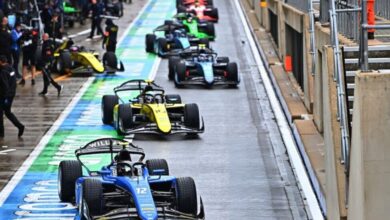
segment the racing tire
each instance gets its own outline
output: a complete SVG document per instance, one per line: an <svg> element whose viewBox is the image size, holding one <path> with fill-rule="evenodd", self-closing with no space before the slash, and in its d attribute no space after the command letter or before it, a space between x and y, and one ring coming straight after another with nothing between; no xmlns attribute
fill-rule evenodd
<svg viewBox="0 0 390 220"><path fill-rule="evenodd" d="M94 216L103 214L104 212L105 205L105 201L103 198L103 188L102 184L100 180L95 178L89 178L84 180L82 184L82 192L83 198L82 198L85 202L89 210L90 215Z"/></svg>
<svg viewBox="0 0 390 220"><path fill-rule="evenodd" d="M82 177L82 167L80 162L76 160L66 160L60 162L58 172L58 191L59 197L62 202L73 202L75 197L75 186L76 180L80 177Z"/></svg>
<svg viewBox="0 0 390 220"><path fill-rule="evenodd" d="M158 44L162 52L167 52L168 50L168 43L166 39L164 38L159 38L158 40Z"/></svg>
<svg viewBox="0 0 390 220"><path fill-rule="evenodd" d="M213 23L208 22L206 28L206 32L210 37L215 38L216 34L215 36L215 27Z"/></svg>
<svg viewBox="0 0 390 220"><path fill-rule="evenodd" d="M66 51L62 51L64 52L61 52L58 60L57 61L57 69L58 73L63 74L68 74L70 72L72 65L71 55L70 52Z"/></svg>
<svg viewBox="0 0 390 220"><path fill-rule="evenodd" d="M213 8L211 12L210 11L210 16L214 18L215 18L218 22L219 18L218 8Z"/></svg>
<svg viewBox="0 0 390 220"><path fill-rule="evenodd" d="M176 68L176 78L175 83L176 87L180 87L180 82L185 81L186 75L186 64L182 62L178 62L180 63L177 63Z"/></svg>
<svg viewBox="0 0 390 220"><path fill-rule="evenodd" d="M120 104L118 108L117 132L119 135L123 135L125 134L124 131L133 127L133 116L132 109L130 105L131 104Z"/></svg>
<svg viewBox="0 0 390 220"><path fill-rule="evenodd" d="M116 55L114 52L106 52L105 54L104 52L103 58L103 62L104 66L106 66L110 67L114 69L118 69L117 68L118 63Z"/></svg>
<svg viewBox="0 0 390 220"><path fill-rule="evenodd" d="M184 107L184 125L187 127L194 129L200 129L200 117L198 105L194 103L190 104L186 104Z"/></svg>
<svg viewBox="0 0 390 220"><path fill-rule="evenodd" d="M226 68L228 74L227 75L227 79L230 81L232 81L236 83L234 86L237 86L239 82L238 69L237 63L233 62L229 63L228 62L227 68L227 70Z"/></svg>
<svg viewBox="0 0 390 220"><path fill-rule="evenodd" d="M150 176L151 175L169 175L169 169L167 161L164 159L148 159L150 160L146 160L146 166L148 170ZM160 171L158 170L163 170L163 172L158 172L158 174L155 174L155 171Z"/></svg>
<svg viewBox="0 0 390 220"><path fill-rule="evenodd" d="M196 216L197 214L198 207L197 198L196 186L194 181L193 178L189 177L181 177L176 179L176 207L178 211Z"/></svg>
<svg viewBox="0 0 390 220"><path fill-rule="evenodd" d="M167 94L169 95L165 95L165 99L167 104L181 104L182 102L181 96L177 94Z"/></svg>
<svg viewBox="0 0 390 220"><path fill-rule="evenodd" d="M150 53L154 53L154 43L156 39L156 35L152 34L147 34L145 38L146 52Z"/></svg>
<svg viewBox="0 0 390 220"><path fill-rule="evenodd" d="M112 124L113 122L113 116L114 108L118 103L119 105L119 98L115 95L104 95L102 98L102 120L104 124Z"/></svg>
<svg viewBox="0 0 390 220"><path fill-rule="evenodd" d="M205 45L206 48L210 48L210 43L208 39L204 38L200 39L199 40L199 46L201 44Z"/></svg>
<svg viewBox="0 0 390 220"><path fill-rule="evenodd" d="M176 65L180 62L180 58L178 57L170 57L168 61L168 78L169 80L173 80L174 78Z"/></svg>

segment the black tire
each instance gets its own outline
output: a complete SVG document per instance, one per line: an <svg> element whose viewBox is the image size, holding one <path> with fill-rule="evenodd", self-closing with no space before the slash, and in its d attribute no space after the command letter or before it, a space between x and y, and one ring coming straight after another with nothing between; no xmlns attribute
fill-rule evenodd
<svg viewBox="0 0 390 220"><path fill-rule="evenodd" d="M130 105L131 104L120 104L118 108L118 118L117 123L118 121L117 128L117 132L119 135L123 135L125 130L129 129L133 127L133 118L132 109Z"/></svg>
<svg viewBox="0 0 390 220"><path fill-rule="evenodd" d="M167 52L168 50L168 44L166 39L164 38L159 38L158 41L159 46L162 51L163 52Z"/></svg>
<svg viewBox="0 0 390 220"><path fill-rule="evenodd" d="M114 52L106 52L105 54L104 52L103 58L103 62L104 66L106 66L110 67L114 69L118 69L117 68L118 63L116 55Z"/></svg>
<svg viewBox="0 0 390 220"><path fill-rule="evenodd" d="M182 102L181 96L177 94L167 94L169 95L165 95L165 99L167 104L181 104Z"/></svg>
<svg viewBox="0 0 390 220"><path fill-rule="evenodd" d="M177 81L180 82L184 81L186 76L186 64L184 62L180 62L178 63L177 63L176 67Z"/></svg>
<svg viewBox="0 0 390 220"><path fill-rule="evenodd" d="M169 69L168 76L169 80L173 80L174 78L175 71L176 65L180 62L180 58L178 57L170 57L168 61L168 71Z"/></svg>
<svg viewBox="0 0 390 220"><path fill-rule="evenodd" d="M206 30L206 34L207 34L212 37L215 38L216 34L215 36L215 27L213 23L208 22L207 25Z"/></svg>
<svg viewBox="0 0 390 220"><path fill-rule="evenodd" d="M57 61L57 69L58 73L63 74L68 74L70 72L72 65L71 55L70 52L66 51L62 51L64 52L61 52L58 60Z"/></svg>
<svg viewBox="0 0 390 220"><path fill-rule="evenodd" d="M158 176L159 175L169 175L169 169L167 161L164 159L150 159L146 161L146 166L148 170L149 174L150 175L157 175L157 174L155 174L155 171L160 170L164 170L164 172L158 172Z"/></svg>
<svg viewBox="0 0 390 220"><path fill-rule="evenodd" d="M61 161L59 165L58 174L58 191L60 200L64 202L74 202L75 194L75 186L76 180L80 177L82 177L82 167L80 162L76 160L68 160L64 161Z"/></svg>
<svg viewBox="0 0 390 220"><path fill-rule="evenodd" d="M197 214L198 207L197 198L196 186L194 180L190 177L182 177L176 179L176 202L177 210L184 213L190 214L196 216Z"/></svg>
<svg viewBox="0 0 390 220"><path fill-rule="evenodd" d="M114 108L119 102L119 98L115 95L104 95L102 98L102 120L104 124L112 124L113 122L113 112Z"/></svg>
<svg viewBox="0 0 390 220"><path fill-rule="evenodd" d="M233 81L237 83L237 85L239 81L238 72L238 68L237 63L233 62L229 63L228 62L227 69L227 78L229 81Z"/></svg>
<svg viewBox="0 0 390 220"><path fill-rule="evenodd" d="M206 46L206 48L210 48L210 43L208 39L204 38L200 39L199 40L199 44L202 44Z"/></svg>
<svg viewBox="0 0 390 220"><path fill-rule="evenodd" d="M103 196L103 188L102 184L100 180L95 178L88 178L90 179L85 179L85 180L82 185L82 191L83 199L86 203L88 207L90 215L94 216L103 214L104 212L105 202Z"/></svg>
<svg viewBox="0 0 390 220"><path fill-rule="evenodd" d="M218 9L217 8L213 8L211 12L210 11L210 16L216 19L217 19L218 22L219 16Z"/></svg>
<svg viewBox="0 0 390 220"><path fill-rule="evenodd" d="M218 57L216 61L218 62L216 63L224 63L228 64L230 61L228 57Z"/></svg>
<svg viewBox="0 0 390 220"><path fill-rule="evenodd" d="M197 105L198 104L193 103L191 104L186 104L184 107L184 125L187 127L194 129L200 129L200 118L199 109Z"/></svg>
<svg viewBox="0 0 390 220"><path fill-rule="evenodd" d="M145 40L146 52L152 53L156 52L154 50L154 43L156 39L156 35L152 34L148 34L145 36Z"/></svg>

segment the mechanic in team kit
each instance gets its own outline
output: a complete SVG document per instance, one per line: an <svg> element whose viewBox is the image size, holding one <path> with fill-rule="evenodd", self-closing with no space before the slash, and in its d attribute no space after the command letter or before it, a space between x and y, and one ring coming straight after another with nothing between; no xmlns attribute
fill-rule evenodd
<svg viewBox="0 0 390 220"><path fill-rule="evenodd" d="M103 14L104 7L103 3L99 2L98 4L97 0L92 0L91 11L92 11L92 15L91 30L90 35L88 38L88 39L92 39L94 36L95 29L97 32L97 34L102 36L103 38L103 31L101 27L101 23L102 19L101 17Z"/></svg>
<svg viewBox="0 0 390 220"><path fill-rule="evenodd" d="M8 63L12 64L11 48L12 40L11 33L8 26L8 19L7 17L3 17L1 20L0 35L0 55L4 55L7 59Z"/></svg>
<svg viewBox="0 0 390 220"><path fill-rule="evenodd" d="M31 84L35 86L36 65L36 53L38 46L39 37L39 33L37 30L33 29L31 30L26 30L22 36L21 40L22 42L23 63L22 74L22 80L18 83L21 85L25 85L25 81L27 76L29 66L30 68L31 66Z"/></svg>
<svg viewBox="0 0 390 220"><path fill-rule="evenodd" d="M117 37L118 31L119 29L117 25L113 23L114 22L110 19L107 19L106 22L106 27L104 35L103 45L103 49L106 49L107 52L114 52L115 54L117 42Z"/></svg>
<svg viewBox="0 0 390 220"><path fill-rule="evenodd" d="M41 95L46 95L48 91L48 87L51 83L57 90L59 96L63 88L63 86L54 81L54 80L51 76L50 66L53 61L54 57L55 43L50 39L48 34L46 32L42 37L43 41L41 58L40 65L42 69L44 83L44 87L42 91L38 94Z"/></svg>
<svg viewBox="0 0 390 220"><path fill-rule="evenodd" d="M11 111L13 100L15 96L16 90L16 75L14 70L7 60L7 57L3 55L0 55L0 139L4 139L4 120L3 115L5 114L8 119L19 129L18 136L19 138L23 135L25 127L16 117Z"/></svg>

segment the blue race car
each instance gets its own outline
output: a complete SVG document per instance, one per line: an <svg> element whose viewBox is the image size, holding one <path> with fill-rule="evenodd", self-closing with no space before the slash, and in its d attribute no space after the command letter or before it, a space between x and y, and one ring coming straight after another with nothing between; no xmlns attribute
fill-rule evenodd
<svg viewBox="0 0 390 220"><path fill-rule="evenodd" d="M200 198L200 208L199 213L195 182L191 177L177 178L169 175L168 163L163 159L154 159L143 161L145 154L143 150L126 141L112 138L102 138L91 142L74 152L78 160L69 160L61 161L58 173L58 190L61 201L74 203L79 208L75 220L109 220L113 219L140 220L175 219L205 219L202 201ZM109 165L98 168L102 162Z"/></svg>
<svg viewBox="0 0 390 220"><path fill-rule="evenodd" d="M206 45L206 47L209 47L209 40L205 38L197 38L192 36L188 34L184 28L178 28L179 24L173 21L166 20L164 25L162 25L154 29L153 34L146 34L145 39L146 52L156 54L164 58L169 56L176 55L184 49L192 47L190 46ZM163 37L158 37L158 33L163 33Z"/></svg>
<svg viewBox="0 0 390 220"><path fill-rule="evenodd" d="M168 77L170 80L174 80L176 87L182 87L185 85L205 85L208 87L215 85L227 85L231 87L237 87L240 82L237 63L233 62L230 62L228 57L218 57L217 53L210 49L200 46L196 49L184 50L177 56L173 56L169 58L168 66L169 72Z"/></svg>

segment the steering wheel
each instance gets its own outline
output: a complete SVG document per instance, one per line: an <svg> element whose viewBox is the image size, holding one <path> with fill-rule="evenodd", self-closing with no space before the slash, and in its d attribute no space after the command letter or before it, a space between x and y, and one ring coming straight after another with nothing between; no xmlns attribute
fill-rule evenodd
<svg viewBox="0 0 390 220"><path fill-rule="evenodd" d="M164 103L164 95L162 94L155 94L154 97L154 102L158 103L156 104Z"/></svg>

